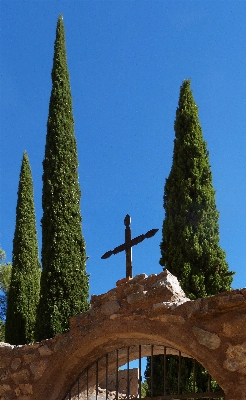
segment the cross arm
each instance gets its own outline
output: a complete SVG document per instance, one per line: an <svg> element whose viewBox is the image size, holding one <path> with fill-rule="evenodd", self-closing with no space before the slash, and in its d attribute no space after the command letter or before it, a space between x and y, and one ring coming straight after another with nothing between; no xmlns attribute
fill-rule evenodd
<svg viewBox="0 0 246 400"><path fill-rule="evenodd" d="M153 229L144 234L140 235L133 239L128 243L124 243L119 246L118 246L113 250L111 250L105 253L101 258L101 259L105 259L110 257L111 255L116 254L127 249L136 245L143 241L144 239L149 238L150 238L156 234L159 229Z"/></svg>

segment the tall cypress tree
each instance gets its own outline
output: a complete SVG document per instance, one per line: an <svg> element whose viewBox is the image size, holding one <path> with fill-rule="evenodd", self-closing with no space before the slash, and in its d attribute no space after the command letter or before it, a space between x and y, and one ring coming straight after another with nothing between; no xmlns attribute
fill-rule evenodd
<svg viewBox="0 0 246 400"><path fill-rule="evenodd" d="M174 126L175 132L173 162L170 174L166 181L164 191L164 200L165 218L163 223L160 264L177 277L187 297L191 299L201 298L221 292L229 290L231 286L233 272L229 271L224 252L219 245L219 226L218 222L219 214L217 210L207 147L203 137L198 115L198 108L194 100L189 80L185 80L181 86L179 102ZM163 395L163 356L154 356L153 364L154 368L153 391L155 395ZM177 357L169 357L167 361L168 372L167 377L167 386L168 394L177 393L178 382L177 375L178 361ZM182 363L183 380L182 384L184 393L192 391L192 363L188 360ZM197 375L197 391L206 390L207 373L200 366ZM150 387L150 377L151 362L149 357L145 374Z"/></svg>
<svg viewBox="0 0 246 400"><path fill-rule="evenodd" d="M219 245L219 226L218 222L219 214L216 208L215 197L215 191L212 184L212 178L207 147L203 137L198 115L198 108L194 100L189 80L185 80L181 86L179 102L176 114L173 162L170 174L166 181L164 192L164 200L165 218L163 224L163 238L160 246L161 250L160 264L177 277L187 296L192 299L206 296L229 290L232 282L232 272L228 271L228 265L225 258L225 253Z"/></svg>
<svg viewBox="0 0 246 400"><path fill-rule="evenodd" d="M40 273L38 255L38 247L33 192L33 185L31 171L27 154L28 153L24 152L20 175L16 213L16 224L13 243L13 252L12 269L10 287L8 293L6 318L5 333L5 339L8 343L17 345L29 343L34 341L34 336L37 305L39 300L40 282Z"/></svg>
<svg viewBox="0 0 246 400"><path fill-rule="evenodd" d="M43 188L42 203L43 207L42 230L42 263L41 292L37 323L37 340L53 337L57 333L61 333L69 330L69 318L88 309L88 276L86 272L86 254L84 241L81 228L80 199L81 195L78 179L78 162L76 142L74 134L74 125L71 94L66 57L64 24L62 16L60 16L57 23L52 74L52 88L49 107L45 153L43 164Z"/></svg>

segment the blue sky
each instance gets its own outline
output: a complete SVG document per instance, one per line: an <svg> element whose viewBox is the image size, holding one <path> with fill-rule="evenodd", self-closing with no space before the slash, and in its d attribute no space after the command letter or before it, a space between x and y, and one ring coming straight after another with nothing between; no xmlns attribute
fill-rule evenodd
<svg viewBox="0 0 246 400"><path fill-rule="evenodd" d="M125 276L125 253L101 261L101 255L124 241L124 218L127 212L131 215L133 238L155 227L160 229L156 235L133 248L133 273L159 273L161 229L164 216L163 203L163 188L172 163L174 132L173 128L180 87L184 79L191 78L194 97L197 103L204 137L208 146L217 206L220 213L220 230L221 246L226 252L230 269L236 271L233 288L246 287L246 257L245 253L246 223L246 137L245 133L246 85L245 81L246 64L245 37L246 1L172 1L138 0L42 1L0 0L0 49L1 193L0 243L10 262L11 257L19 176L23 151L27 150L33 175L39 247L41 251L41 229L42 163L44 152L49 100L51 88L51 73L56 23L60 12L64 17L68 63L72 91L76 138L78 147L80 184L82 192L81 209L83 219L82 226L89 257L86 268L90 276L90 294L103 293L114 287L117 280Z"/></svg>

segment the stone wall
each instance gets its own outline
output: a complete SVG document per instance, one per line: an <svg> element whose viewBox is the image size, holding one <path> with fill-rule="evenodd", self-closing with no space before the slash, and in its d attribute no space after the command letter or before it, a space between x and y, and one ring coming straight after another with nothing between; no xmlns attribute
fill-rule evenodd
<svg viewBox="0 0 246 400"><path fill-rule="evenodd" d="M204 366L223 389L226 395L226 400L245 400L246 386L246 289L237 290L194 301L187 300L175 277L166 271L158 275L147 276L142 274L102 295L92 297L90 311L71 318L70 331L54 338L30 345L20 346L12 346L4 343L0 344L0 400L62 400L79 374L96 360L105 354L125 346L153 344L175 348L194 358ZM126 360L122 359L120 365L125 364ZM109 362L109 373L113 371L111 367Z"/></svg>
<svg viewBox="0 0 246 400"><path fill-rule="evenodd" d="M139 377L138 368L131 368L133 369L129 369L129 382L130 388L129 392L131 396L137 397L138 395L138 383ZM127 369L123 369L118 371L118 392L121 394L126 394L127 392L127 385L128 373ZM107 381L107 389L112 392L116 391L116 375L117 374L113 373L109 375ZM100 388L106 388L106 379L99 384Z"/></svg>

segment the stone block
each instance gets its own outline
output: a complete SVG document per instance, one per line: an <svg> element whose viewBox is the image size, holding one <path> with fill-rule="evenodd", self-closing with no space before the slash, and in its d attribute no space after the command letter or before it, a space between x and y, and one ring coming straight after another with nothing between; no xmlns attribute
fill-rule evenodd
<svg viewBox="0 0 246 400"><path fill-rule="evenodd" d="M132 278L131 283L134 284L139 283L143 281L147 278L147 275L143 273L143 274L136 275L136 276Z"/></svg>
<svg viewBox="0 0 246 400"><path fill-rule="evenodd" d="M113 301L109 301L103 304L100 309L101 313L107 316L117 313L117 312L120 308L120 303L116 300L111 300Z"/></svg>
<svg viewBox="0 0 246 400"><path fill-rule="evenodd" d="M34 380L36 380L40 378L43 374L47 366L48 362L49 361L43 360L39 361L38 361L31 363L30 368L31 371L34 376Z"/></svg>
<svg viewBox="0 0 246 400"><path fill-rule="evenodd" d="M192 329L194 335L200 344L201 344L212 350L219 348L221 341L218 335L215 334L200 328L196 326L195 325Z"/></svg>
<svg viewBox="0 0 246 400"><path fill-rule="evenodd" d="M0 342L0 356L6 356L10 353L12 353L12 351L15 346L8 344L9 343Z"/></svg>
<svg viewBox="0 0 246 400"><path fill-rule="evenodd" d="M246 342L242 343L243 344L233 346L229 346L226 353L226 357L227 357L223 364L224 368L230 371L236 371L244 375L246 375Z"/></svg>
<svg viewBox="0 0 246 400"><path fill-rule="evenodd" d="M28 381L30 377L30 373L29 370L25 369L21 369L21 370L12 374L11 377L15 384L18 384L24 381Z"/></svg>
<svg viewBox="0 0 246 400"><path fill-rule="evenodd" d="M4 370L0 371L0 381L3 381L8 379L11 374L9 370L7 369L8 370Z"/></svg>
<svg viewBox="0 0 246 400"><path fill-rule="evenodd" d="M26 395L29 394L33 394L33 392L32 385L30 384L20 384L19 386L22 394Z"/></svg>
<svg viewBox="0 0 246 400"><path fill-rule="evenodd" d="M7 392L11 390L11 389L10 385L6 384L2 384L1 386L0 384L0 395L2 395Z"/></svg>
<svg viewBox="0 0 246 400"><path fill-rule="evenodd" d="M56 335L56 338L58 338L57 342L54 347L54 351L57 352L61 351L69 342L73 336L72 334L67 334L63 335Z"/></svg>
<svg viewBox="0 0 246 400"><path fill-rule="evenodd" d="M223 326L222 331L223 335L229 338L232 338L238 336L245 336L246 324L246 316L244 313L243 315L239 314L232 319L234 320L229 320L223 323Z"/></svg>
<svg viewBox="0 0 246 400"><path fill-rule="evenodd" d="M28 364L34 361L37 357L37 355L35 354L23 354L23 359L26 364Z"/></svg>
<svg viewBox="0 0 246 400"><path fill-rule="evenodd" d="M163 314L163 315L152 318L155 319L162 321L160 322L165 322L170 324L173 323L179 323L183 324L185 323L185 319L181 316L179 315L167 314ZM151 316L150 319L152 319Z"/></svg>
<svg viewBox="0 0 246 400"><path fill-rule="evenodd" d="M41 356L48 356L52 354L52 350L49 348L47 344L45 345L43 345L38 348L38 351Z"/></svg>
<svg viewBox="0 0 246 400"><path fill-rule="evenodd" d="M20 366L21 364L21 360L20 358L16 358L12 361L11 366L11 367L13 370L17 370Z"/></svg>
<svg viewBox="0 0 246 400"><path fill-rule="evenodd" d="M183 299L183 301L173 302L169 301L171 302L164 302L153 304L153 309L161 308L168 309L172 310L175 309L187 301L189 301L189 299L185 299L187 298Z"/></svg>
<svg viewBox="0 0 246 400"><path fill-rule="evenodd" d="M5 368L9 367L11 360L11 358L9 357L0 357L0 370L1 368Z"/></svg>
<svg viewBox="0 0 246 400"><path fill-rule="evenodd" d="M160 288L164 289L162 295L164 296L166 293L166 300L169 300L174 301L181 298L186 298L185 294L180 285L176 277L172 275L169 271L166 270L166 271L158 276L158 280L152 284L151 288Z"/></svg>
<svg viewBox="0 0 246 400"><path fill-rule="evenodd" d="M145 301L146 299L146 295L147 291L141 291L139 292L133 293L128 295L127 298L127 302L130 304L141 301Z"/></svg>

